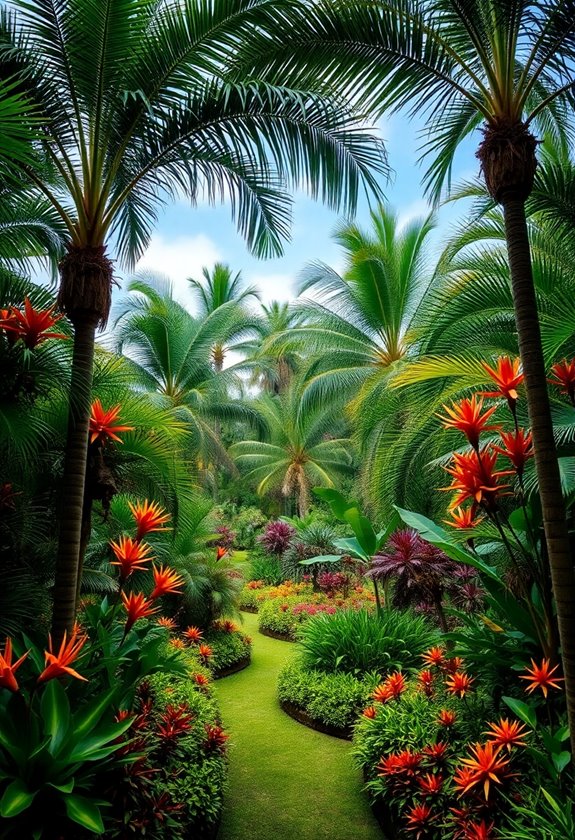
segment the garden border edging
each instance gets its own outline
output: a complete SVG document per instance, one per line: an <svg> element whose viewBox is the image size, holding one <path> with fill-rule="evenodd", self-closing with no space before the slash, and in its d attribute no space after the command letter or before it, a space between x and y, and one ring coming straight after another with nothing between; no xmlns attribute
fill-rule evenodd
<svg viewBox="0 0 575 840"><path fill-rule="evenodd" d="M280 706L285 713L297 722L317 731L342 740L352 741L352 727L341 728L323 722L310 716L305 710L288 700L279 700Z"/></svg>

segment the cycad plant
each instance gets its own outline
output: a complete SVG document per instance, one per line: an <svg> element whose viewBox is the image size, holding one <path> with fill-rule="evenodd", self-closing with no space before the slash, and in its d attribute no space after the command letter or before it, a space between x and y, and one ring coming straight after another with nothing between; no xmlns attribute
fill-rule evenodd
<svg viewBox="0 0 575 840"><path fill-rule="evenodd" d="M282 20L281 42L286 44L291 4L254 0L189 0L179 3L132 0L44 0L40 3L15 0L0 15L0 78L17 80L16 93L31 105L38 132L29 136L36 158L32 165L14 154L11 159L53 207L66 227L66 255L60 263L59 304L75 327L70 412L61 494L60 536L54 594L54 634L57 640L73 625L87 450L95 331L106 322L110 306L114 257L130 267L145 251L160 207L175 194L185 194L194 202L203 194L213 201L230 196L233 214L244 237L259 256L278 252L289 227L289 187L297 182L334 206L354 207L360 182L378 189L374 172L385 169L379 141L358 130L360 124L347 108L307 88L260 84L252 74L228 74L240 44L269 29L273 19Z"/></svg>

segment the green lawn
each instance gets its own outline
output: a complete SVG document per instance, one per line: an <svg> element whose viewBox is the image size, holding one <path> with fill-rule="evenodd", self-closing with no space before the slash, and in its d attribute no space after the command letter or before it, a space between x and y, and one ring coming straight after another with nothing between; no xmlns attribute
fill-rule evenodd
<svg viewBox="0 0 575 840"><path fill-rule="evenodd" d="M226 796L222 826L217 840L361 840L381 840L382 836L369 808L358 771L353 767L349 743L311 730L294 721L280 710L276 694L276 677L281 666L294 652L294 645L262 636L257 630L257 615L244 614L244 628L254 639L251 666L236 675L222 679L216 685L225 727L231 734L230 760L230 786Z"/></svg>

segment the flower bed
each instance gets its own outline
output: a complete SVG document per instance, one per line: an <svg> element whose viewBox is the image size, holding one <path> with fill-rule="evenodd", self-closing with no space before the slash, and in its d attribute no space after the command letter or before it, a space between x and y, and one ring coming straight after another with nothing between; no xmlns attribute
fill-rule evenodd
<svg viewBox="0 0 575 840"><path fill-rule="evenodd" d="M171 631L170 646L180 650L186 650L189 659L208 669L210 674L217 678L231 674L241 670L251 662L251 638L242 632L234 622L228 619L215 621L208 630L204 631L197 627L191 626L182 631L172 620L163 620L163 624Z"/></svg>

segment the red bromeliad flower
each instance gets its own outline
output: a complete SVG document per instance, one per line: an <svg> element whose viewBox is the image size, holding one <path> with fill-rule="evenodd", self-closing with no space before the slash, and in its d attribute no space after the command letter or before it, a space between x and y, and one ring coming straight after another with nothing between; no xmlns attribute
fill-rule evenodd
<svg viewBox="0 0 575 840"><path fill-rule="evenodd" d="M184 583L183 578L176 572L163 566L158 569L155 565L153 571L154 582L155 586L150 597L153 600L167 594L181 594L181 588Z"/></svg>
<svg viewBox="0 0 575 840"><path fill-rule="evenodd" d="M228 549L224 547L220 546L217 546L216 551L216 561L220 560L228 553Z"/></svg>
<svg viewBox="0 0 575 840"><path fill-rule="evenodd" d="M457 671L462 671L464 664L464 660L460 657L452 657L445 660L444 666L444 670L449 673L453 674Z"/></svg>
<svg viewBox="0 0 575 840"><path fill-rule="evenodd" d="M206 644L200 644L198 647L198 653L200 657L206 661L210 659L213 655L213 648Z"/></svg>
<svg viewBox="0 0 575 840"><path fill-rule="evenodd" d="M160 717L160 722L157 728L157 732L160 737L167 740L171 740L187 732L191 729L191 723L193 718L188 705L184 703L177 707L171 705L167 705L165 710Z"/></svg>
<svg viewBox="0 0 575 840"><path fill-rule="evenodd" d="M428 745L423 749L423 753L428 759L430 763L439 765L445 763L449 746L446 742L440 742Z"/></svg>
<svg viewBox="0 0 575 840"><path fill-rule="evenodd" d="M372 694L372 698L377 702L382 703L386 703L391 699L388 686L386 682L379 684L375 689Z"/></svg>
<svg viewBox="0 0 575 840"><path fill-rule="evenodd" d="M136 621L142 618L148 617L157 613L159 608L154 606L152 601L147 599L143 593L135 593L133 592L128 595L122 591L122 599L128 615L125 627L125 633L127 633Z"/></svg>
<svg viewBox="0 0 575 840"><path fill-rule="evenodd" d="M427 773L418 780L418 782L422 790L423 795L435 796L442 792L443 782L444 780L442 775L440 774Z"/></svg>
<svg viewBox="0 0 575 840"><path fill-rule="evenodd" d="M37 679L39 683L45 682L51 679L62 677L69 675L86 682L88 680L69 666L77 659L87 639L86 635L78 635L74 632L67 641L67 633L65 632L57 655L53 653L51 636L49 636L49 649L45 653L45 668Z"/></svg>
<svg viewBox="0 0 575 840"><path fill-rule="evenodd" d="M374 719L376 717L377 713L376 707L372 705L370 705L363 710L362 715L366 718L370 719Z"/></svg>
<svg viewBox="0 0 575 840"><path fill-rule="evenodd" d="M526 746L524 739L527 734L526 727L518 721L511 721L501 718L498 724L494 723L487 724L491 728L485 733L494 745L505 746L509 752L513 746Z"/></svg>
<svg viewBox="0 0 575 840"><path fill-rule="evenodd" d="M113 425L118 418L121 407L119 404L105 411L100 400L96 399L92 405L90 419L90 444L98 442L105 444L108 439L121 443L124 441L116 433L126 431L132 431L134 427L122 425Z"/></svg>
<svg viewBox="0 0 575 840"><path fill-rule="evenodd" d="M12 640L8 637L6 637L4 652L0 654L0 687L5 688L14 693L18 691L19 687L16 679L14 675L16 671L22 664L29 654L29 650L13 663L12 660L13 653L12 646Z"/></svg>
<svg viewBox="0 0 575 840"><path fill-rule="evenodd" d="M463 530L472 529L478 526L480 522L485 518L481 516L477 517L474 512L473 507L464 509L458 506L449 510L449 513L452 518L451 520L442 520L451 527Z"/></svg>
<svg viewBox="0 0 575 840"><path fill-rule="evenodd" d="M133 515L136 522L137 528L136 540L141 540L142 537L149 532L170 530L170 528L162 527L170 518L170 515L166 513L156 502L148 502L146 499L143 503L139 502L135 505L129 502L129 507Z"/></svg>
<svg viewBox="0 0 575 840"><path fill-rule="evenodd" d="M384 685L386 685L390 698L398 699L407 687L407 682L405 676L400 672L394 672L393 674L389 675L385 681Z"/></svg>
<svg viewBox="0 0 575 840"><path fill-rule="evenodd" d="M513 465L518 476L522 477L526 461L534 455L531 432L526 433L524 429L520 428L509 432L500 431L500 435L503 447L494 445L493 450L498 453L509 459Z"/></svg>
<svg viewBox="0 0 575 840"><path fill-rule="evenodd" d="M196 685L201 689L206 690L209 685L209 680L204 674L196 673L193 678Z"/></svg>
<svg viewBox="0 0 575 840"><path fill-rule="evenodd" d="M492 840L494 836L495 825L494 822L488 823L483 819L480 823L468 823L465 828L464 840Z"/></svg>
<svg viewBox="0 0 575 840"><path fill-rule="evenodd" d="M28 349L32 349L42 342L48 339L67 339L68 335L57 333L49 332L50 328L61 319L63 315L53 316L55 305L45 310L35 310L26 296L24 303L24 312L12 306L8 315L0 320L0 328L16 334L16 338L21 338Z"/></svg>
<svg viewBox="0 0 575 840"><path fill-rule="evenodd" d="M208 751L213 751L218 750L222 751L225 747L226 742L230 737L223 731L221 727L208 724L206 724L205 729L206 735L203 746Z"/></svg>
<svg viewBox="0 0 575 840"><path fill-rule="evenodd" d="M438 817L433 815L432 809L424 803L420 803L413 806L406 814L406 827L408 831L416 832L415 836L415 840L420 840L427 836L431 823Z"/></svg>
<svg viewBox="0 0 575 840"><path fill-rule="evenodd" d="M419 773L422 760L422 754L407 749L398 753L393 753L386 757L382 757L377 767L379 776L402 774L409 778L414 777Z"/></svg>
<svg viewBox="0 0 575 840"><path fill-rule="evenodd" d="M457 671L447 678L445 683L447 691L450 693L463 698L465 694L472 690L472 683L474 682L474 678L470 677L463 672Z"/></svg>
<svg viewBox="0 0 575 840"><path fill-rule="evenodd" d="M169 644L173 647L179 650L184 650L186 646L184 642L181 638L176 637L169 639Z"/></svg>
<svg viewBox="0 0 575 840"><path fill-rule="evenodd" d="M463 795L477 785L483 784L483 791L486 801L489 797L490 783L501 784L503 780L508 774L507 766L509 763L509 759L500 758L501 746L495 746L493 742L488 742L484 745L476 744L470 748L473 757L462 759L462 762L471 773L466 785L461 789ZM457 787L461 787L460 783L456 782Z"/></svg>
<svg viewBox="0 0 575 840"><path fill-rule="evenodd" d="M183 634L189 642L194 644L198 644L203 637L203 631L199 628L195 626L189 626Z"/></svg>
<svg viewBox="0 0 575 840"><path fill-rule="evenodd" d="M163 616L157 619L157 624L163 627L169 631L172 632L177 628L177 624L173 619Z"/></svg>
<svg viewBox="0 0 575 840"><path fill-rule="evenodd" d="M572 404L575 405L575 358L569 362L565 359L560 362L553 365L551 371L554 377L548 380L550 383L560 387L562 392L568 395Z"/></svg>
<svg viewBox="0 0 575 840"><path fill-rule="evenodd" d="M511 408L513 408L518 398L517 387L523 383L524 377L520 370L520 359L517 358L512 360L506 356L502 356L497 359L496 368L492 368L483 361L482 366L499 389L493 392L483 392L482 396L498 398L502 396L506 398Z"/></svg>
<svg viewBox="0 0 575 840"><path fill-rule="evenodd" d="M425 653L421 655L423 660L426 665L437 667L442 667L445 662L445 648L437 646L431 648Z"/></svg>
<svg viewBox="0 0 575 840"><path fill-rule="evenodd" d="M443 709L440 712L437 722L440 726L447 728L453 726L457 719L457 715L454 711Z"/></svg>
<svg viewBox="0 0 575 840"><path fill-rule="evenodd" d="M131 537L121 536L118 543L109 541L116 558L111 564L119 567L121 584L135 571L141 571L145 570L150 559L149 555L151 548L145 543L134 540Z"/></svg>
<svg viewBox="0 0 575 840"><path fill-rule="evenodd" d="M455 490L457 494L449 508L457 507L470 498L475 505L482 505L486 510L491 511L496 509L496 497L510 485L498 483L502 476L512 474L512 471L495 471L497 453L485 447L480 453L474 450L470 452L452 454L452 466L442 468L452 476L452 483L448 488L440 488L445 491Z"/></svg>
<svg viewBox="0 0 575 840"><path fill-rule="evenodd" d="M421 688L425 695L429 697L433 695L433 675L431 670L427 669L419 672L417 679L420 688Z"/></svg>
<svg viewBox="0 0 575 840"><path fill-rule="evenodd" d="M480 434L484 431L497 430L496 426L487 425L489 419L497 409L497 405L487 409L482 415L483 399L474 394L471 398L462 399L459 403L453 403L451 408L446 405L442 406L450 417L439 416L445 429L457 429L463 433L473 448L478 450Z"/></svg>
<svg viewBox="0 0 575 840"><path fill-rule="evenodd" d="M552 676L559 666L557 665L550 669L550 659L543 659L541 665L537 665L535 661L531 659L532 668L526 668L526 675L521 675L520 678L529 681L531 684L526 689L529 694L537 688L542 690L544 697L547 697L549 688L555 688L561 691L561 687L558 683L565 678Z"/></svg>
<svg viewBox="0 0 575 840"><path fill-rule="evenodd" d="M229 633L233 633L238 629L236 623L230 620L226 619L222 622L221 628L224 632Z"/></svg>

